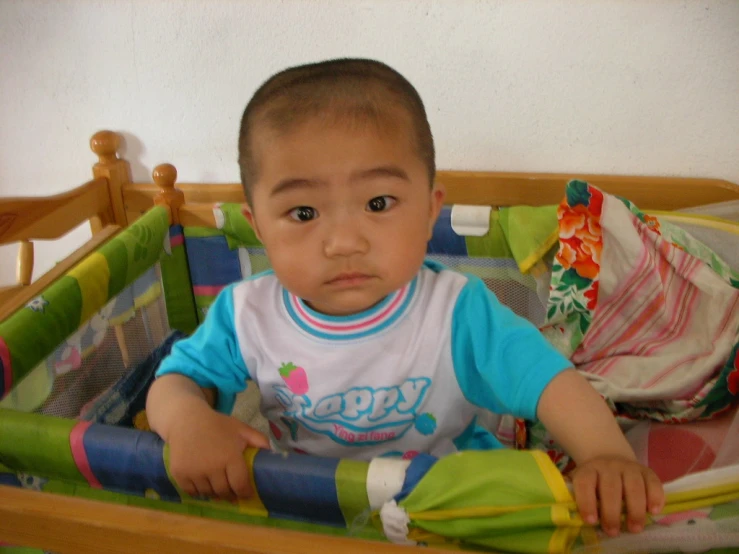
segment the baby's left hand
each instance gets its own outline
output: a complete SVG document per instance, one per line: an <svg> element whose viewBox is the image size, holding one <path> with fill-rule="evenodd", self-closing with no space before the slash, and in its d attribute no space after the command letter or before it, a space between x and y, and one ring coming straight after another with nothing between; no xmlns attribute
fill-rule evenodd
<svg viewBox="0 0 739 554"><path fill-rule="evenodd" d="M581 516L587 524L596 524L599 514L602 529L610 536L618 535L621 527L622 501L625 502L627 527L630 532L637 533L643 531L647 510L652 514L657 514L662 510L664 503L664 492L660 480L652 470L632 460L615 457L601 457L592 459L578 467L573 473L572 479L576 502Z"/></svg>

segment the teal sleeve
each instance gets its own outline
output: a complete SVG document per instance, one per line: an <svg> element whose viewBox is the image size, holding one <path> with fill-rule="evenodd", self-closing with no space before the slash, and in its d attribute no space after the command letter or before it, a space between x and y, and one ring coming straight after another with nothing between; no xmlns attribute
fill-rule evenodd
<svg viewBox="0 0 739 554"><path fill-rule="evenodd" d="M234 326L233 285L221 291L209 309L205 320L189 338L181 340L175 343L170 354L162 362L156 373L156 377L173 373L182 375L191 379L202 388L216 389L217 393L216 410L229 415L233 409L236 395L245 389L250 375L242 356Z"/></svg>
<svg viewBox="0 0 739 554"><path fill-rule="evenodd" d="M499 414L507 414L531 420L536 419L539 398L546 387L556 375L573 365L548 342L534 325L513 313L510 309L502 305L480 279L471 276L459 295L454 310L452 320L452 357L456 376L460 387L466 399L476 405Z"/></svg>

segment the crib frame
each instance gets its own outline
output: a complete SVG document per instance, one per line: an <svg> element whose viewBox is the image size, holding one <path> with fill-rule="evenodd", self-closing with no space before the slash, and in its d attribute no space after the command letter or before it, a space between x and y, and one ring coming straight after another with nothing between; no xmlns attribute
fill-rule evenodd
<svg viewBox="0 0 739 554"><path fill-rule="evenodd" d="M0 198L0 244L20 242L17 285L0 288L0 321L5 319L155 204L168 207L171 224L216 227L212 207L215 202L244 202L241 184L176 183L177 172L173 164L158 165L153 172L153 184L131 182L128 162L118 156L120 138L112 131L100 131L92 136L90 144L99 161L93 165L93 179L61 195L42 198ZM151 552L187 554L216 552L291 553L321 550L328 554L344 552L370 553L401 552L404 547L394 545L180 515L0 486L0 540L65 554ZM649 210L672 210L739 199L739 185L721 179L601 175L439 171L436 179L446 187L448 204L515 205L543 205L559 203L565 183L576 176L611 193L627 197L641 208ZM90 221L92 238L37 280L32 280L34 240L59 238L84 221Z"/></svg>

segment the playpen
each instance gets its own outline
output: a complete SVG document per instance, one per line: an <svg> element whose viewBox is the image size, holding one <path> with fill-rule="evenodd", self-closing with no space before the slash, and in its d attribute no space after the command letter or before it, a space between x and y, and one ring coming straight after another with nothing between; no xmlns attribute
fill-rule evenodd
<svg viewBox="0 0 739 554"><path fill-rule="evenodd" d="M243 193L240 184L177 184L174 165L159 165L153 172L154 184L130 182L128 163L118 157L119 136L103 130L92 137L94 179L64 194L47 198L0 199L0 244L18 243L18 283L0 290L0 548L12 553L41 549L54 552L393 552L405 548L391 542L426 544L428 551L479 548L523 552L658 552L739 547L739 420L737 416L739 315L739 185L715 179L440 171L436 178L447 187L447 203L429 244L428 256L456 269L476 274L513 310L531 320L588 375L611 405L639 456L667 481L668 505L642 535L609 539L580 521L563 477L571 465L539 425L481 412L478 418L512 449L493 453L464 453L443 458L379 459L369 463L249 450L245 454L258 494L236 505L192 499L177 489L167 474L167 448L147 427L143 401L157 363L175 341L195 329L222 287L269 267L265 253L242 214ZM650 324L681 328L672 335L663 328L658 342L645 345L623 334L619 343L601 315L614 308L636 320L645 315L625 302L633 288L628 279L656 274L657 298L672 320ZM33 240L57 239L84 221L91 222L92 239L33 281ZM684 356L685 343L696 349L686 372L664 372L648 386L627 388L619 379L618 364L628 357L647 374L662 359ZM237 403L236 416L277 435L286 430L259 418L257 392L248 389ZM684 280L680 295L691 301L671 312L670 302L680 302L669 282ZM581 259L583 243L599 245L600 259ZM606 363L614 379L599 378ZM641 267L624 253L641 256Z"/></svg>

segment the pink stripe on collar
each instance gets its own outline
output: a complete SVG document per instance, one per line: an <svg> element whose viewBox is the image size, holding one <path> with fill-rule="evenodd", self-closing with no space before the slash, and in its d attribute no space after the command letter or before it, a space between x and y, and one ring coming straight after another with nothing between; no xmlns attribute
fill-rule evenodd
<svg viewBox="0 0 739 554"><path fill-rule="evenodd" d="M320 329L328 331L353 331L368 328L384 319L389 315L394 312L405 297L407 293L408 287L405 287L381 313L366 321L352 325L333 325L322 322L310 316L304 309L301 302L297 298L293 296L293 303L300 316L308 323Z"/></svg>

